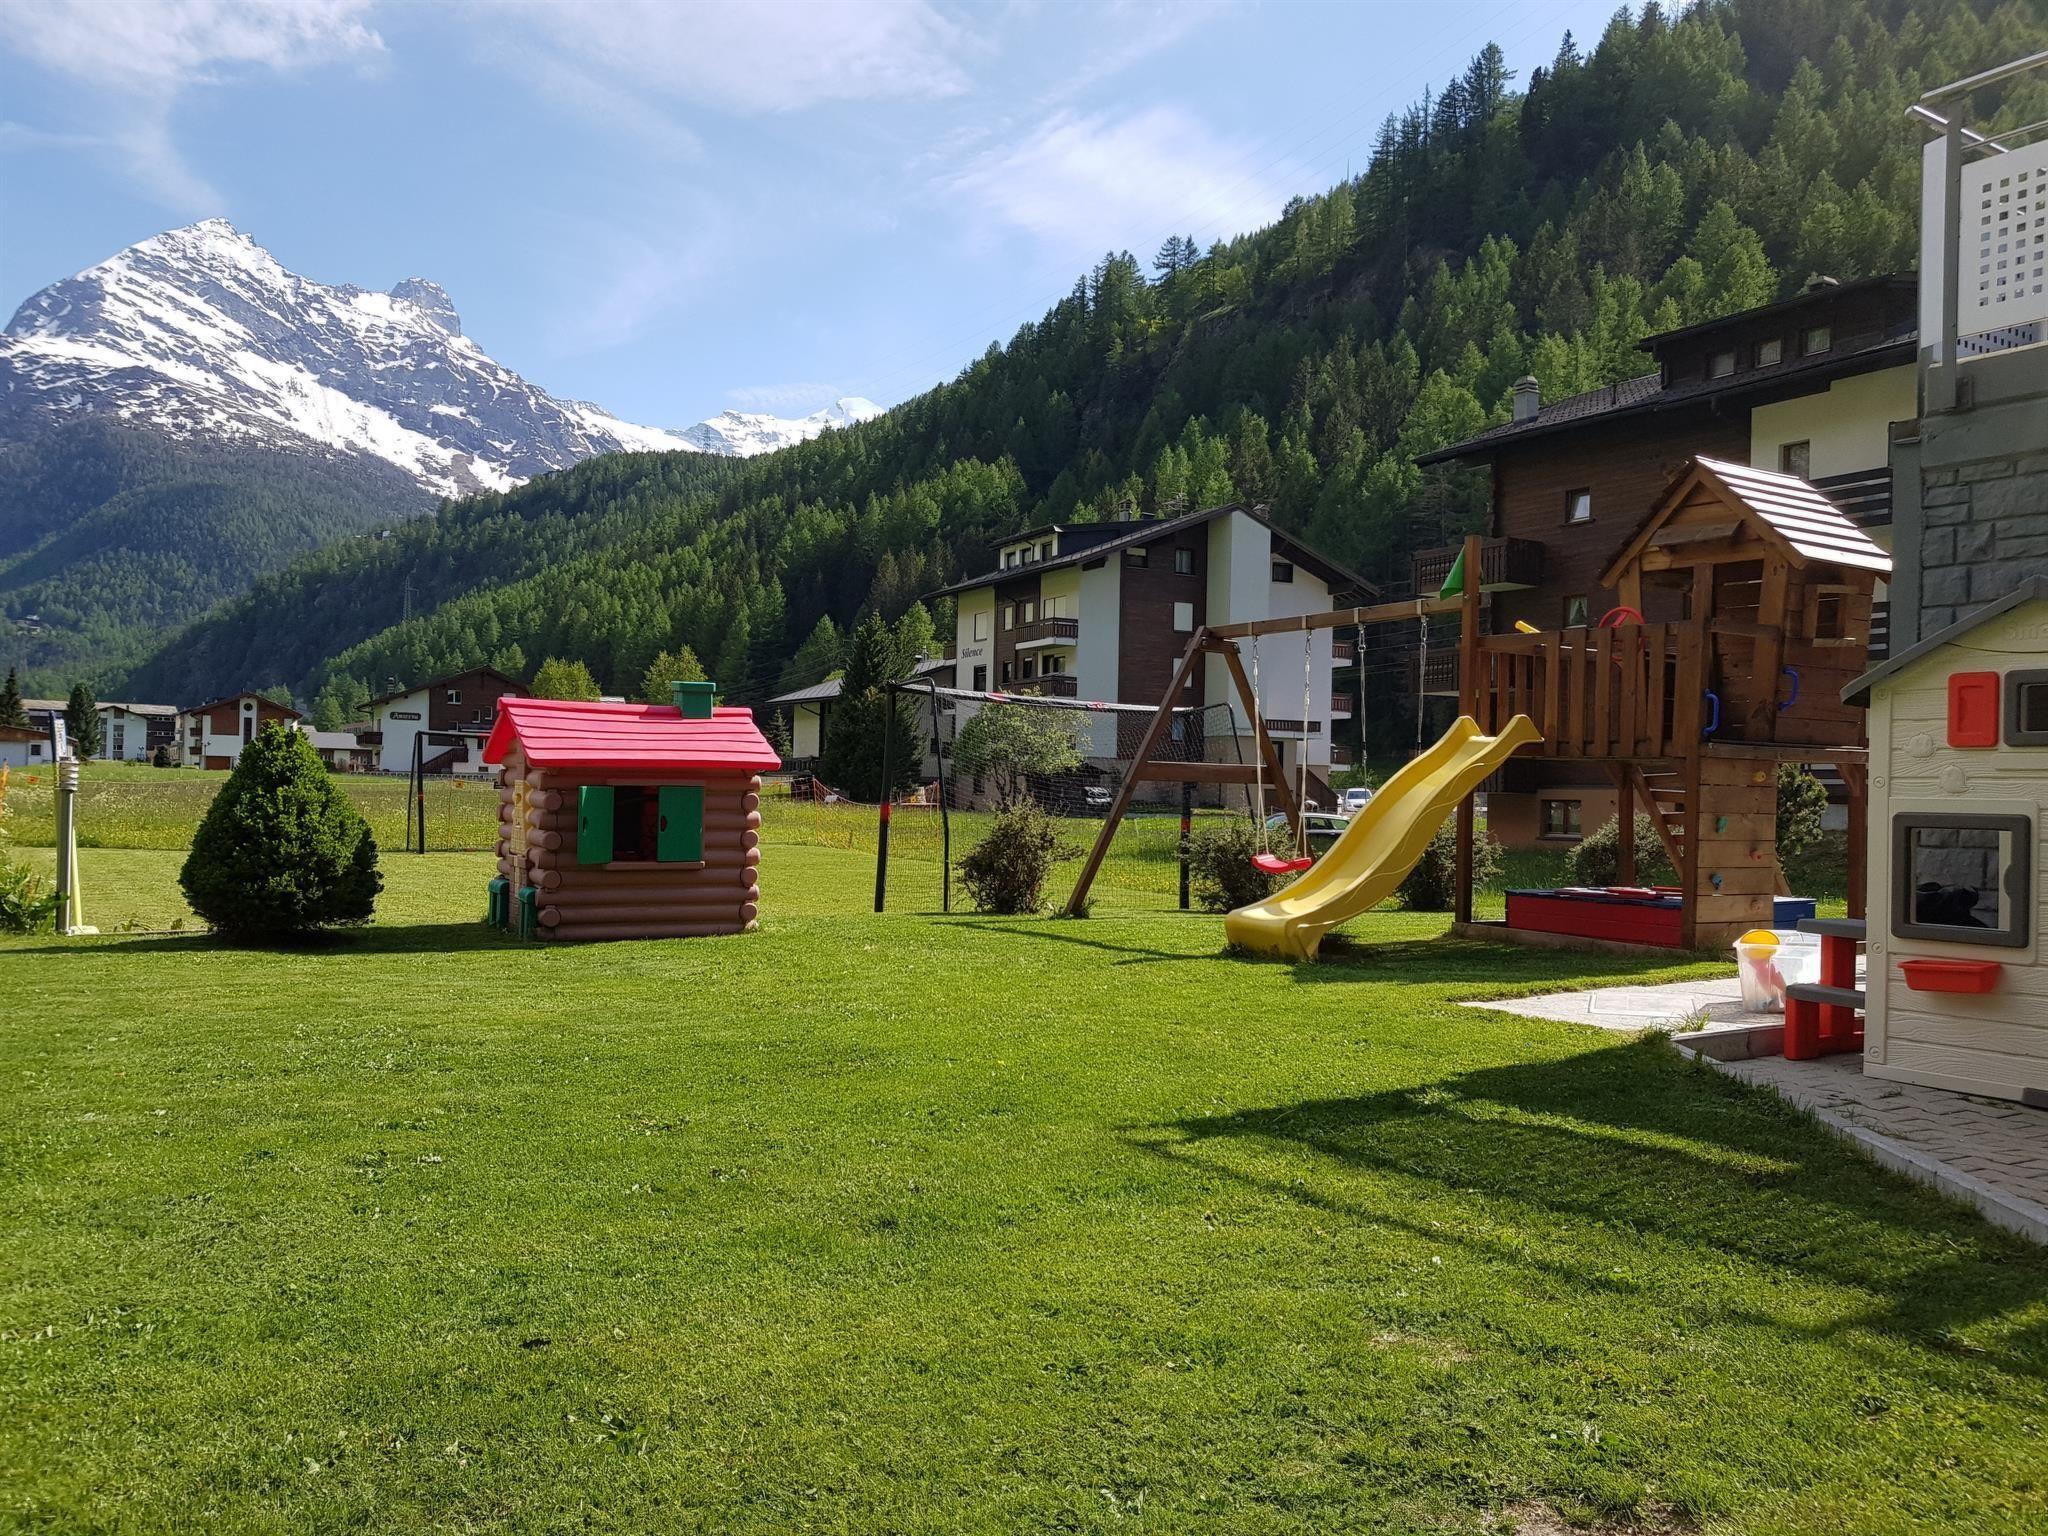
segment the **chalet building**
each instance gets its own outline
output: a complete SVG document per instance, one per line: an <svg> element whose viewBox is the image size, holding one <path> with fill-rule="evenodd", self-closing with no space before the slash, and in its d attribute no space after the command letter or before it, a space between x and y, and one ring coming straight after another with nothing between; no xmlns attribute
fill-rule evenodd
<svg viewBox="0 0 2048 1536"><path fill-rule="evenodd" d="M177 725L178 755L185 766L213 769L232 769L238 762L242 747L253 739L263 725L278 721L296 726L303 718L300 712L254 692L242 692L180 712Z"/></svg>
<svg viewBox="0 0 2048 1536"><path fill-rule="evenodd" d="M833 709L842 691L842 680L836 677L811 686L782 694L768 700L767 709L785 714L789 724L791 757L784 767L800 773L813 771L822 755ZM935 679L940 687L954 687L955 664L951 658L921 658L912 669L912 680Z"/></svg>
<svg viewBox="0 0 2048 1536"><path fill-rule="evenodd" d="M957 599L954 687L977 693L1034 691L1043 695L1157 707L1196 627L1324 612L1377 595L1371 584L1275 527L1260 510L1234 504L1176 516L1111 523L1046 525L1014 535L998 546L997 568L942 590ZM1313 798L1329 799L1327 774L1349 756L1333 750L1332 727L1352 713L1351 697L1333 686L1333 665L1350 660L1349 647L1318 629L1305 642L1268 636L1260 662L1262 710L1290 775L1307 765ZM1179 704L1191 708L1229 702L1243 751L1250 751L1250 725L1236 701L1221 657L1209 657L1189 680ZM1116 745L1098 738L1095 756L1122 756Z"/></svg>
<svg viewBox="0 0 2048 1536"><path fill-rule="evenodd" d="M391 692L369 701L370 727L358 735L359 745L374 752L374 766L382 772L409 774L413 768L415 740L422 732L464 736L465 743L430 742L422 748L422 763L428 772L487 773L481 754L497 715L499 699L523 692L521 684L490 667L478 667Z"/></svg>
<svg viewBox="0 0 2048 1536"><path fill-rule="evenodd" d="M47 767L51 761L49 737L46 729L0 725L0 765L12 769Z"/></svg>
<svg viewBox="0 0 2048 1536"><path fill-rule="evenodd" d="M1625 601L1606 580L1619 552L1676 474L1697 456L1788 474L1810 483L1883 549L1890 549L1892 441L1911 433L1916 418L1917 284L1911 277L1878 277L1845 283L1822 279L1792 298L1644 340L1656 368L1619 384L1551 403L1541 402L1532 379L1517 385L1510 421L1418 461L1483 464L1491 473L1491 507L1481 572L1491 634L1511 633L1519 622L1544 631L1594 626ZM1616 792L1577 763L1509 762L1488 801L1489 827L1509 847L1575 840L1614 815ZM1644 593L1644 620L1659 624L1688 618L1686 592L1654 587ZM1418 552L1413 569L1416 591L1436 591L1457 551ZM1444 653L1421 681L1427 695L1456 693L1456 655ZM1870 649L1881 656L1888 643L1888 594L1880 585L1870 622Z"/></svg>
<svg viewBox="0 0 2048 1536"><path fill-rule="evenodd" d="M178 709L173 705L124 702L103 702L98 705L103 758L117 761L149 761L160 747L176 750Z"/></svg>

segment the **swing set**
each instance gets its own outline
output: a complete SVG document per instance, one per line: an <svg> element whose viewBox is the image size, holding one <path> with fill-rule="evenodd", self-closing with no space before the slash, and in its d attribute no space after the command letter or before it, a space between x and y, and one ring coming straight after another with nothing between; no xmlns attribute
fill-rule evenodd
<svg viewBox="0 0 2048 1536"><path fill-rule="evenodd" d="M1250 861L1266 875L1297 874L1313 864L1303 806L1307 798L1306 751L1299 751L1297 783L1292 784L1269 730L1260 698L1259 637L1298 634L1302 640L1304 684L1301 726L1304 749L1313 703L1313 634L1318 631L1420 621L1426 659L1429 618L1452 611L1463 615L1464 648L1476 643L1479 615L1478 540L1468 540L1463 567L1473 573L1458 596L1434 596L1279 618L1198 627L1184 651L1081 870L1066 910L1077 915L1085 910L1090 889L1139 784L1150 782L1247 786L1252 791L1260 832L1260 850ZM1220 657L1255 739L1251 764L1154 759L1199 660L1212 655ZM1293 831L1293 854L1276 853L1266 825L1266 787L1270 780L1274 801ZM1461 848L1469 838L1469 800L1460 815ZM1242 651L1249 640L1249 676Z"/></svg>

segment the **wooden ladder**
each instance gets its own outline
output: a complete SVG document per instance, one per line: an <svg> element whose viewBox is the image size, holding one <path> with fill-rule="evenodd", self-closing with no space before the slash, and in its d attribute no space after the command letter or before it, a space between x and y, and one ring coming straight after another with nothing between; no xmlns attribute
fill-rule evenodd
<svg viewBox="0 0 2048 1536"><path fill-rule="evenodd" d="M1680 774L1675 771L1646 772L1642 766L1632 763L1627 766L1637 805L1650 815L1673 869L1682 881L1685 868L1683 853L1686 804L1686 794Z"/></svg>

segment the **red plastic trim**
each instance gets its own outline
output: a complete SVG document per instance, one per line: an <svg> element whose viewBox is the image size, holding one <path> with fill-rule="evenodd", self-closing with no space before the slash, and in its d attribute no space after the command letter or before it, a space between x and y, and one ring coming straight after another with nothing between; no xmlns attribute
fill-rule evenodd
<svg viewBox="0 0 2048 1536"><path fill-rule="evenodd" d="M1901 961L1898 966L1909 988L1914 991L1960 994L1985 994L1995 989L2004 968L1999 962L1940 959L1914 959Z"/></svg>
<svg viewBox="0 0 2048 1536"><path fill-rule="evenodd" d="M1951 748L1994 748L1999 745L2001 717L2000 712L2000 674L1992 670L1952 673L1948 680L1947 742Z"/></svg>

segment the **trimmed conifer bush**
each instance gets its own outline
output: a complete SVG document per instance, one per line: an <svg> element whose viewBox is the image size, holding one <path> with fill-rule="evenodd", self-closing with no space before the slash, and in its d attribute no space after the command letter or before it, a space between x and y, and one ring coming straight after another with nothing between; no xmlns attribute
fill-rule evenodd
<svg viewBox="0 0 2048 1536"><path fill-rule="evenodd" d="M215 930L238 939L279 942L324 928L368 921L381 886L375 841L366 822L326 769L310 742L300 732L273 721L244 746L237 765L213 801L197 831L179 881L194 911Z"/></svg>

